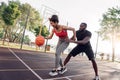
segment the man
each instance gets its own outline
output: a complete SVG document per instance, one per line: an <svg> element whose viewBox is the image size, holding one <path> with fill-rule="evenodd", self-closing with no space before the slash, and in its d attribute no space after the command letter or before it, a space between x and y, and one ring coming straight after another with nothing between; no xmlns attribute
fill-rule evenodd
<svg viewBox="0 0 120 80"><path fill-rule="evenodd" d="M94 80L100 80L99 76L98 75L98 70L97 65L95 60L94 55L90 42L91 35L92 35L90 31L86 30L87 26L87 24L86 23L82 23L81 22L80 27L78 31L76 31L76 35L77 41L71 40L73 39L69 40L69 41L73 43L76 43L77 45L77 46L73 48L71 52L69 53L64 62L64 66L68 63L72 56L73 57L74 57L80 53L85 52L90 61L92 62L93 68L95 72L95 76ZM62 70L61 68L61 72L62 74L67 71L67 69L65 66Z"/></svg>

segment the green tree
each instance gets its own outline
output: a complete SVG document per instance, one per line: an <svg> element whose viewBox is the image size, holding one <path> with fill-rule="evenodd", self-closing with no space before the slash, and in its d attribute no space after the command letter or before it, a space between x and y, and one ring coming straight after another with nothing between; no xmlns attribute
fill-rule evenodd
<svg viewBox="0 0 120 80"><path fill-rule="evenodd" d="M26 17L28 14L28 10L30 9L28 20L27 28L26 29L33 32L35 27L40 25L41 18L40 17L40 13L33 8L32 8L30 4L24 3L26 4L22 4L20 7L20 9L22 13L20 19L20 24L21 26L25 26Z"/></svg>
<svg viewBox="0 0 120 80"><path fill-rule="evenodd" d="M112 42L112 61L114 61L115 55L115 43L117 36L118 33L120 33L120 7L115 7L117 8L111 7L113 8L109 8L107 12L103 14L103 19L101 20L101 24L102 28L101 26L100 33L101 37L105 40L108 39L106 40L111 40Z"/></svg>
<svg viewBox="0 0 120 80"><path fill-rule="evenodd" d="M0 38L1 40L3 36L3 32L0 32Z"/></svg>
<svg viewBox="0 0 120 80"><path fill-rule="evenodd" d="M49 33L48 28L44 25L42 28L41 35L45 37L49 35Z"/></svg>
<svg viewBox="0 0 120 80"><path fill-rule="evenodd" d="M23 40L24 44L28 44L29 45L31 40L30 40L28 35L27 34L24 38L24 42Z"/></svg>
<svg viewBox="0 0 120 80"><path fill-rule="evenodd" d="M1 1L0 10L0 32L3 32L5 25L4 20L3 22L2 16L4 9L7 7L6 3L2 2Z"/></svg>
<svg viewBox="0 0 120 80"><path fill-rule="evenodd" d="M34 32L34 28L36 28L36 26L39 26L41 22L40 13L30 6L32 6L26 3L25 4L22 4L20 5L20 8L19 8L21 12L21 15L19 19L19 28L16 28L16 30L14 35L16 34L16 32L19 32L19 35L16 36L16 37L13 38L17 38L17 36L21 35L21 33L23 33L24 29L26 29L32 32ZM26 25L26 19L27 19L27 25ZM28 15L28 11L29 11L29 15ZM17 39L14 39L16 41ZM28 16L28 17L27 16ZM26 25L26 26L25 25ZM26 27L26 28L25 28ZM21 36L22 37L22 36Z"/></svg>
<svg viewBox="0 0 120 80"><path fill-rule="evenodd" d="M35 34L35 36L39 35L40 31L41 31L41 35L45 37L49 35L49 31L47 27L44 25L42 28L42 30L39 29L41 29L41 26L37 26L39 27L34 28Z"/></svg>
<svg viewBox="0 0 120 80"><path fill-rule="evenodd" d="M25 28L26 27L26 29L32 32L34 32L34 30L36 27L41 25L42 21L39 11L38 11L29 4L25 3L26 4L22 4L17 0L15 1L9 1L7 6L4 2L0 5L0 30L2 32L4 32L3 37L4 35L3 39L4 37L3 43L4 45L4 41L6 37L7 38L10 40L8 41L20 43L21 39L22 39L23 35L22 35ZM27 18L28 12L29 8L30 10L29 15L27 20ZM27 21L27 27L26 25L25 27L26 23L26 19ZM17 12L20 12L19 15L18 14ZM17 18L17 14L18 16Z"/></svg>
<svg viewBox="0 0 120 80"><path fill-rule="evenodd" d="M37 26L39 26L41 22L40 13L34 8L32 8L30 4L24 3L26 4L22 4L18 1L11 1L7 2L10 4L7 5L2 3L0 6L0 12L1 10L0 15L0 25L1 23L0 27L0 31L4 31L5 32L4 34L4 38L10 38L8 39L12 42L17 42L21 40L17 40L22 38L22 36L23 32L25 28L26 21L28 13L29 8L30 10L29 15L28 17L26 29L30 31L34 32L34 28ZM18 11L20 12L20 16L18 17L14 16L18 14L12 14L15 13ZM2 24L6 23L5 24L5 25Z"/></svg>
<svg viewBox="0 0 120 80"><path fill-rule="evenodd" d="M18 7L19 7L15 2L11 1L10 1L8 6L4 9L2 16L5 23L6 24L9 26L9 25L13 25L15 21L20 14L20 10L19 12Z"/></svg>
<svg viewBox="0 0 120 80"><path fill-rule="evenodd" d="M19 9L17 8L19 7L15 2L11 1L9 1L9 5L6 7L5 8L2 15L2 18L6 25L7 26L3 29L5 30L4 39L5 41L6 36L9 37L9 41L11 41L11 37L12 35L11 34L13 33L11 33L13 29L12 28L12 27L14 24L17 18L19 17L20 13ZM4 45L4 40L3 43Z"/></svg>
<svg viewBox="0 0 120 80"><path fill-rule="evenodd" d="M38 35L39 35L40 30L40 26L39 26L35 28L34 29L35 33L34 31L36 37Z"/></svg>

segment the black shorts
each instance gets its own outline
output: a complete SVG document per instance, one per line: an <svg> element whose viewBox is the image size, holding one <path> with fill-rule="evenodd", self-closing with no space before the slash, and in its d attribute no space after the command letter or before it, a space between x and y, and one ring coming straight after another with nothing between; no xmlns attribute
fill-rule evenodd
<svg viewBox="0 0 120 80"><path fill-rule="evenodd" d="M72 55L74 57L79 54L83 52L85 52L89 60L95 59L94 58L94 54L92 49L93 48L89 47L90 48L86 47L77 46L74 48L73 49L70 53L70 55Z"/></svg>

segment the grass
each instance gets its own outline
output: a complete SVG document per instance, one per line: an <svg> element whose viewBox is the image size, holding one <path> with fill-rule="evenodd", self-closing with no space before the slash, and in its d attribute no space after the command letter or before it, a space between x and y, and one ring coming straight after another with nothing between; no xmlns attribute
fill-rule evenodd
<svg viewBox="0 0 120 80"><path fill-rule="evenodd" d="M5 41L4 46L3 43L2 45L3 41L0 41L0 47L6 47L19 49L21 48L21 44L14 43L10 43L9 41L9 43ZM24 45L22 47L23 50L27 50L38 51L44 51L41 49L36 49L36 46Z"/></svg>

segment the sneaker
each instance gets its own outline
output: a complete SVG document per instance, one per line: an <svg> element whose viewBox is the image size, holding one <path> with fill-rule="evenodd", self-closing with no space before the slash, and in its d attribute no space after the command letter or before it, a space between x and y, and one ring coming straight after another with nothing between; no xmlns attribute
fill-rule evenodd
<svg viewBox="0 0 120 80"><path fill-rule="evenodd" d="M67 68L65 67L61 67L61 71L60 69L59 72L60 74L64 74L67 70Z"/></svg>
<svg viewBox="0 0 120 80"><path fill-rule="evenodd" d="M53 70L50 72L49 73L50 76L54 76L58 75L58 70Z"/></svg>
<svg viewBox="0 0 120 80"><path fill-rule="evenodd" d="M99 76L97 76L92 80L101 80Z"/></svg>

